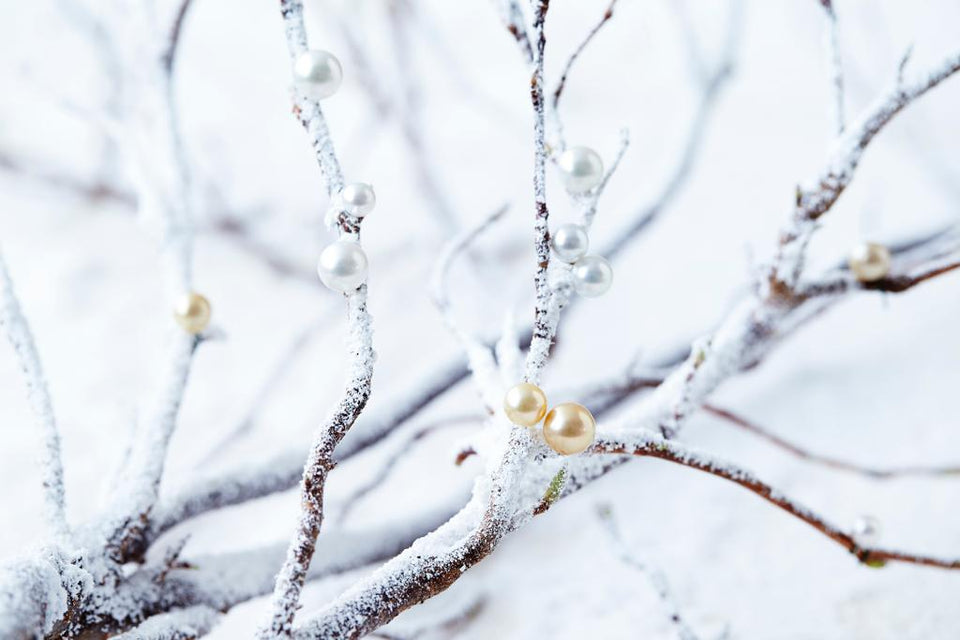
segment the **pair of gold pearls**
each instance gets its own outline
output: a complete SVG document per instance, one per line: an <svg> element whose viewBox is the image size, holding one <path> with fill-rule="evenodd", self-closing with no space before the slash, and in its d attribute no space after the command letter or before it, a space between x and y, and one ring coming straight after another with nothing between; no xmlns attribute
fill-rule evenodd
<svg viewBox="0 0 960 640"><path fill-rule="evenodd" d="M548 411L547 396L539 386L529 383L520 383L507 391L504 398L504 411L509 420L515 424L527 427L536 427L543 419L543 435L546 442L554 451L562 455L572 455L586 450L594 441L596 430L595 419L587 408L577 403L569 402L559 404Z"/></svg>

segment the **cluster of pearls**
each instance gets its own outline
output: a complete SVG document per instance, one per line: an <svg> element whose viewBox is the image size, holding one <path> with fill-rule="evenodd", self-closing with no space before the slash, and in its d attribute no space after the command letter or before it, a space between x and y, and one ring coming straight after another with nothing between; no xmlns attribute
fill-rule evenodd
<svg viewBox="0 0 960 640"><path fill-rule="evenodd" d="M547 411L548 404L545 393L538 386L528 383L520 383L507 391L504 398L504 410L507 417L515 424L528 427L536 427L543 419L543 437L547 444L557 453L563 455L572 455L586 450L594 441L596 429L595 419L587 408L572 402L562 403Z"/></svg>
<svg viewBox="0 0 960 640"><path fill-rule="evenodd" d="M322 283L330 289L346 294L353 292L366 282L368 271L368 258L357 241L342 239L329 244L321 253L317 265L318 275ZM343 75L340 62L332 53L318 49L311 49L299 55L293 63L294 82L299 92L311 98L319 100L328 98L335 94L342 83ZM335 199L335 208L358 220L362 219L375 209L376 196L372 186L365 183L352 183L343 187Z"/></svg>
<svg viewBox="0 0 960 640"><path fill-rule="evenodd" d="M559 226L552 235L552 248L556 256L564 262L571 264L575 290L580 295L587 297L597 297L607 292L612 284L613 278L613 271L611 266L605 258L597 255L588 255L589 241L586 229L582 225L570 223Z"/></svg>
<svg viewBox="0 0 960 640"><path fill-rule="evenodd" d="M848 261L849 267L858 281L866 283L878 281L887 276L890 270L891 262L891 256L889 250L883 245L872 243L862 243L854 247L849 256Z"/></svg>
<svg viewBox="0 0 960 640"><path fill-rule="evenodd" d="M209 324L211 316L211 306L207 298L196 292L190 292L183 295L174 302L174 318L184 331L192 335L197 335L206 329Z"/></svg>

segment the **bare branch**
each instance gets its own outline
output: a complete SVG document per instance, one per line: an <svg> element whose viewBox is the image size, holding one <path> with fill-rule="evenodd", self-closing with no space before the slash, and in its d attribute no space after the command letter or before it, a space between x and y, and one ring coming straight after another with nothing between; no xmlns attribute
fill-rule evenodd
<svg viewBox="0 0 960 640"><path fill-rule="evenodd" d="M804 506L790 499L746 470L733 464L679 445L649 432L633 430L628 432L603 434L589 450L594 453L627 455L658 458L699 470L735 483L758 495L765 500L812 526L817 531L846 549L861 562L870 566L882 566L889 561L900 562L949 569L960 569L960 560L946 559L861 546L853 537Z"/></svg>
<svg viewBox="0 0 960 640"><path fill-rule="evenodd" d="M68 540L70 536L70 528L66 519L64 475L59 433L54 414L50 394L32 333L15 294L12 281L1 253L0 256L0 325L14 350L27 388L27 397L41 437L40 468L43 484L45 515L52 534L58 538Z"/></svg>
<svg viewBox="0 0 960 640"><path fill-rule="evenodd" d="M889 479L907 476L951 476L960 475L960 466L945 466L941 467L923 466L909 466L885 468L878 468L861 465L829 456L813 453L771 432L733 412L708 403L703 405L705 411L762 439L796 457L813 463L843 471L855 473L876 479Z"/></svg>
<svg viewBox="0 0 960 640"><path fill-rule="evenodd" d="M590 42L602 28L613 16L613 11L617 0L612 0L601 18L588 33L584 39L573 52L568 59L561 74L560 78L552 94L552 109L557 110L560 98L564 90L568 76L574 64L583 51Z"/></svg>

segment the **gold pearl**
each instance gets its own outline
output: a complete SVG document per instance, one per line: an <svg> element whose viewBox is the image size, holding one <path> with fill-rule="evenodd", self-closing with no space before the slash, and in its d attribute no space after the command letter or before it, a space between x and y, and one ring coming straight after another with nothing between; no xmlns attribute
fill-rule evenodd
<svg viewBox="0 0 960 640"><path fill-rule="evenodd" d="M854 248L849 257L848 263L851 270L859 282L874 282L883 278L889 273L891 262L891 256L889 251L885 246L873 243L862 243Z"/></svg>
<svg viewBox="0 0 960 640"><path fill-rule="evenodd" d="M520 383L508 390L504 398L504 410L508 419L515 424L530 427L537 425L544 416L547 409L547 399L545 393L538 386L528 383Z"/></svg>
<svg viewBox="0 0 960 640"><path fill-rule="evenodd" d="M560 404L551 409L546 416L543 429L543 435L548 445L559 454L568 455L579 453L588 448L594 440L596 428L595 419L587 408L577 403L569 402Z"/></svg>
<svg viewBox="0 0 960 640"><path fill-rule="evenodd" d="M193 335L199 334L208 326L211 315L211 307L209 301L203 296L195 292L191 292L180 297L176 302L174 308L174 316L178 324L187 332Z"/></svg>

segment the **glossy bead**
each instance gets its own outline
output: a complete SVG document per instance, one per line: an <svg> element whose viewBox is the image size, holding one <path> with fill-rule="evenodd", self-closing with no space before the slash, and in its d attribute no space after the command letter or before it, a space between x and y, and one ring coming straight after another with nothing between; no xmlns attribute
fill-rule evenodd
<svg viewBox="0 0 960 640"><path fill-rule="evenodd" d="M544 421L543 432L544 438L549 446L559 454L568 455L579 453L585 450L593 443L596 429L595 419L587 408L577 403L568 402L557 405L548 412Z"/></svg>
<svg viewBox="0 0 960 640"><path fill-rule="evenodd" d="M568 191L579 194L589 192L600 184L603 178L603 163L599 155L591 149L586 147L571 147L562 153L557 161L564 184Z"/></svg>
<svg viewBox="0 0 960 640"><path fill-rule="evenodd" d="M613 269L607 260L600 256L594 255L587 255L576 262L573 267L574 287L578 294L587 297L597 297L607 292L612 285L613 277Z"/></svg>
<svg viewBox="0 0 960 640"><path fill-rule="evenodd" d="M507 391L504 398L504 410L507 417L512 423L528 427L532 427L538 424L543 418L547 409L547 398L541 387L528 383L522 383L516 385Z"/></svg>
<svg viewBox="0 0 960 640"><path fill-rule="evenodd" d="M309 50L299 55L294 64L293 69L295 84L298 90L309 97L316 99L325 99L336 93L342 83L342 68L338 59L332 54L323 50Z"/></svg>
<svg viewBox="0 0 960 640"><path fill-rule="evenodd" d="M211 316L211 307L209 301L203 296L195 292L191 292L179 297L174 306L174 317L178 324L187 332L193 335L201 333L209 324Z"/></svg>
<svg viewBox="0 0 960 640"><path fill-rule="evenodd" d="M341 191L339 195L340 201L343 208L347 213L357 218L363 218L374 209L376 202L376 196L372 186L365 183L353 183L345 186Z"/></svg>
<svg viewBox="0 0 960 640"><path fill-rule="evenodd" d="M880 522L875 517L867 515L863 515L858 517L854 523L852 534L857 543L864 546L873 546L879 541L881 530Z"/></svg>
<svg viewBox="0 0 960 640"><path fill-rule="evenodd" d="M318 274L322 282L329 288L342 293L351 293L366 281L368 269L368 263L366 255L358 243L346 240L340 240L327 246L321 254L318 263Z"/></svg>
<svg viewBox="0 0 960 640"><path fill-rule="evenodd" d="M585 255L589 247L589 240L587 232L583 226L571 223L559 226L552 235L552 247L554 252L560 260L569 263L574 263Z"/></svg>
<svg viewBox="0 0 960 640"><path fill-rule="evenodd" d="M882 279L890 272L891 256L889 250L883 245L872 243L861 243L854 248L849 257L848 264L857 279L861 282L872 282Z"/></svg>

